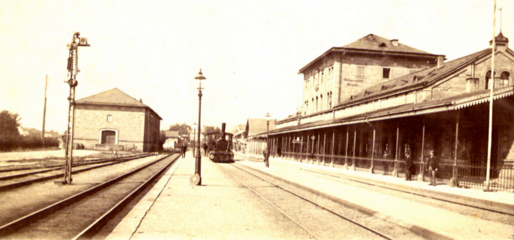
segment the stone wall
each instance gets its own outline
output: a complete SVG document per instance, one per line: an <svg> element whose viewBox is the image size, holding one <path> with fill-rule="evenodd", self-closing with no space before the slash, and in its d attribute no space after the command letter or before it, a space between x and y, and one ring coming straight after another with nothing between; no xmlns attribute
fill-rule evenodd
<svg viewBox="0 0 514 240"><path fill-rule="evenodd" d="M97 106L77 105L75 112L75 126L74 141L78 143L82 143L86 146L84 147L92 149L96 147L94 146L101 143L101 130L113 130L117 132L116 138L119 145L130 145L135 144L141 152L143 148L145 117L145 108L116 107L112 106ZM108 114L112 116L112 121L108 123L107 118Z"/></svg>

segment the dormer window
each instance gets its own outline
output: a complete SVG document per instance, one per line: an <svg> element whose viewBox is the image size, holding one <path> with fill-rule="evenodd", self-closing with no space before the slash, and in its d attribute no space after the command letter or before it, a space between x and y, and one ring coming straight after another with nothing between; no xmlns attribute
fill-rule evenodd
<svg viewBox="0 0 514 240"><path fill-rule="evenodd" d="M379 47L386 47L386 44L385 43L381 43L380 42Z"/></svg>
<svg viewBox="0 0 514 240"><path fill-rule="evenodd" d="M392 88L393 88L397 85L382 85L381 89L382 91L385 90Z"/></svg>

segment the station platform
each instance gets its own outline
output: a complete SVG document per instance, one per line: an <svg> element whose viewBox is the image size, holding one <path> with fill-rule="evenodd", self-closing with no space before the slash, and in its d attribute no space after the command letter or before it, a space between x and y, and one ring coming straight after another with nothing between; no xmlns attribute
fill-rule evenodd
<svg viewBox="0 0 514 240"><path fill-rule="evenodd" d="M237 161L238 164L243 164L268 175L317 193L322 197L328 198L345 206L351 207L383 220L398 224L427 239L513 239L514 229L511 225L463 215L449 210L413 201L407 198L390 195L344 184L331 178L324 178L312 173L312 171L379 185L442 199L448 198L470 205L476 204L480 205L484 204L499 208L514 208L513 193L485 192L477 190L453 188L448 186L439 185L435 187L429 186L427 182L407 181L400 178L326 167L303 163L282 160L277 158L270 159L270 167L267 169L259 156L239 156L235 159L252 159L252 161ZM228 180L220 170L204 156L202 163L202 186L191 186L189 179L194 170L194 157L188 156L168 171L165 175L111 233L107 239L267 239L288 238L268 230L274 226L267 226L265 221L256 221L259 209L249 209L236 197L244 190L239 187L228 187Z"/></svg>

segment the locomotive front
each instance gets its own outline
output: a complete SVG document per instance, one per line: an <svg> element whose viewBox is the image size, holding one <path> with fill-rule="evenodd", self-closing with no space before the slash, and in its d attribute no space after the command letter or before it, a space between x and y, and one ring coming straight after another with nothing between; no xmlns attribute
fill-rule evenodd
<svg viewBox="0 0 514 240"><path fill-rule="evenodd" d="M226 125L225 123L222 123L222 127L220 135L218 140L216 141L214 150L209 153L209 158L214 162L233 162L234 160L234 155L232 151L232 134L228 133L225 133L225 129ZM228 140L226 139L229 138Z"/></svg>

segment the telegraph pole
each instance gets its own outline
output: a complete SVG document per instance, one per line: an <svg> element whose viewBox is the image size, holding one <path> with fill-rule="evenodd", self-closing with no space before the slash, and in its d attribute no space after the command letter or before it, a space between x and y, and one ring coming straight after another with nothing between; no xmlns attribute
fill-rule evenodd
<svg viewBox="0 0 514 240"><path fill-rule="evenodd" d="M490 181L491 151L492 144L493 112L493 98L494 92L493 94L495 75L495 62L496 40L495 42L496 36L495 32L496 20L496 0L494 0L493 23L493 34L492 45L491 68L491 77L488 82L490 90L489 107L489 117L488 140L487 163L485 188L484 191L490 191Z"/></svg>
<svg viewBox="0 0 514 240"><path fill-rule="evenodd" d="M47 95L47 89L48 79L48 75L46 75L45 86L44 103L43 121L42 130L42 142L44 148L45 146L45 125L46 113Z"/></svg>
<svg viewBox="0 0 514 240"><path fill-rule="evenodd" d="M81 46L89 47L90 46L87 41L87 38L80 38L80 33L76 32L73 36L71 43L67 44L67 48L69 49L68 65L67 67L69 74L67 75L71 78L65 82L70 85L70 91L68 99L69 103L68 123L67 132L67 136L65 158L65 170L63 184L71 184L72 180L72 176L73 150L74 116L75 110L75 89L78 84L76 76L80 71L78 68L78 47Z"/></svg>

